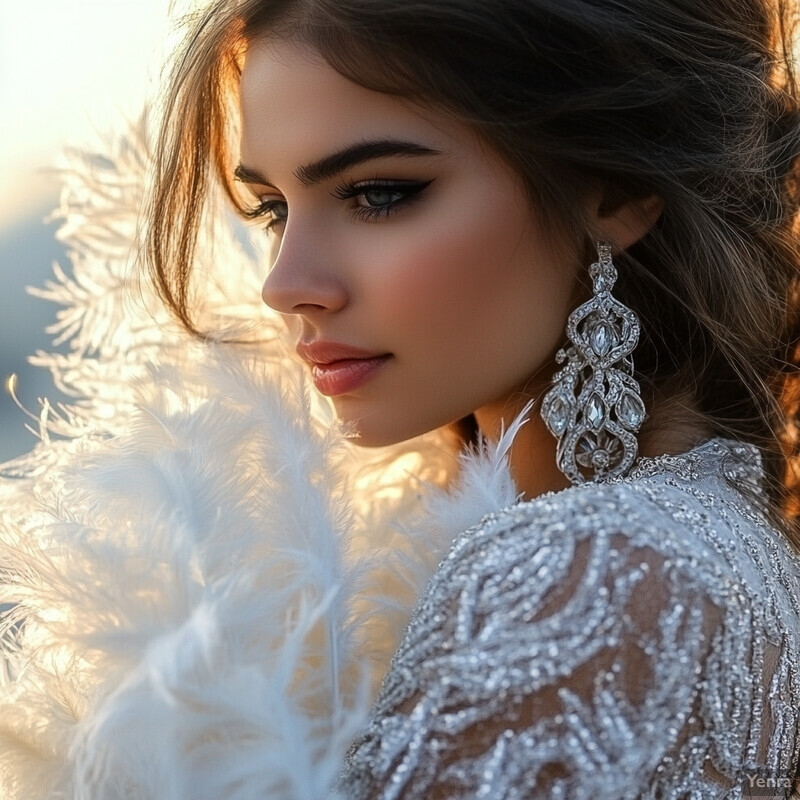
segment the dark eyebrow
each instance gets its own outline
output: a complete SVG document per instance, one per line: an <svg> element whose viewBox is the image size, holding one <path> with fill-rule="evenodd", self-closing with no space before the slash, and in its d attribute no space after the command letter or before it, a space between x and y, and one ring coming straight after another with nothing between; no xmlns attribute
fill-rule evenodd
<svg viewBox="0 0 800 800"><path fill-rule="evenodd" d="M245 183L254 184L272 185L271 182L257 171L253 169L240 164L234 169L234 176L235 180Z"/></svg>
<svg viewBox="0 0 800 800"><path fill-rule="evenodd" d="M441 151L411 142L399 140L377 140L354 144L312 163L301 166L293 174L303 186L310 186L332 178L349 168L374 159L392 156L424 156L441 155ZM243 182L274 186L272 182L256 170L240 164L235 170L234 175L236 179Z"/></svg>

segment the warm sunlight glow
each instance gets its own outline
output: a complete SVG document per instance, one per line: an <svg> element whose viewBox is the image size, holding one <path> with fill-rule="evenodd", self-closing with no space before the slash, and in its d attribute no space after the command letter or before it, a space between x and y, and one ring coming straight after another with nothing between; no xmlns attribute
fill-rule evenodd
<svg viewBox="0 0 800 800"><path fill-rule="evenodd" d="M57 191L57 181L44 173L63 146L93 143L97 133L117 126L121 116L136 117L152 82L156 80L160 53L168 26L168 0L73 0L67 3L62 0L0 0L0 105L3 123L0 127L0 172L3 176L4 191L0 193L0 229Z"/></svg>

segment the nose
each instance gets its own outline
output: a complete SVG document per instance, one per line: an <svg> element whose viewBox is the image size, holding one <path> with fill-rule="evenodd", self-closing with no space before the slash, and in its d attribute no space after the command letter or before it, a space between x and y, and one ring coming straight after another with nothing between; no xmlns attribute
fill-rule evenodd
<svg viewBox="0 0 800 800"><path fill-rule="evenodd" d="M283 314L315 314L340 311L347 304L348 298L346 287L335 266L335 261L315 239L314 234L307 234L302 241L295 237L290 238L287 228L276 259L262 287L262 300L270 307Z"/></svg>

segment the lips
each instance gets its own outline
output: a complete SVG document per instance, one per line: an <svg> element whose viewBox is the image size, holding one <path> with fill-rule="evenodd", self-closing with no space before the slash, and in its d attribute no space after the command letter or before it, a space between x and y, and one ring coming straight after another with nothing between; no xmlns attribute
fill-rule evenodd
<svg viewBox="0 0 800 800"><path fill-rule="evenodd" d="M334 342L317 341L313 342L301 342L297 347L297 352L311 367L313 381L318 391L327 396L335 396L351 392L362 386L378 374L393 356L388 353L375 353Z"/></svg>

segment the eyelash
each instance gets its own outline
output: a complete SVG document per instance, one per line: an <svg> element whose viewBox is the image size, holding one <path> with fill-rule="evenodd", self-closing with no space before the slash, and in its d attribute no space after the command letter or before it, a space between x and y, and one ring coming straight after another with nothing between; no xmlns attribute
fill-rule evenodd
<svg viewBox="0 0 800 800"><path fill-rule="evenodd" d="M399 198L384 204L374 205L357 206L353 211L355 217L363 221L374 221L383 217L387 217L418 199L421 193L432 181L419 181L385 180L375 179L351 184L341 184L333 190L332 195L341 200L353 199L371 193L400 194Z"/></svg>
<svg viewBox="0 0 800 800"><path fill-rule="evenodd" d="M332 191L331 195L340 200L353 199L371 193L384 193L402 196L385 204L358 206L352 210L353 216L358 220L370 222L387 217L418 199L423 190L431 184L433 180L423 181L383 180L377 179L350 184L341 184ZM274 213L278 208L285 208L286 204L283 200L269 199L263 201L255 208L247 212L248 219L259 219ZM264 226L268 232L277 225L286 221L286 216L270 218Z"/></svg>
<svg viewBox="0 0 800 800"><path fill-rule="evenodd" d="M258 206L245 212L245 215L248 220L262 219L273 213L276 209L285 206L285 201L281 200L270 199L261 201ZM276 225L286 221L286 217L273 217L267 220L263 227L268 233Z"/></svg>

